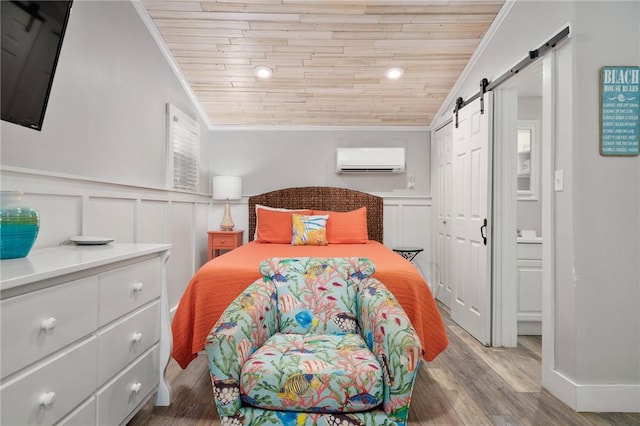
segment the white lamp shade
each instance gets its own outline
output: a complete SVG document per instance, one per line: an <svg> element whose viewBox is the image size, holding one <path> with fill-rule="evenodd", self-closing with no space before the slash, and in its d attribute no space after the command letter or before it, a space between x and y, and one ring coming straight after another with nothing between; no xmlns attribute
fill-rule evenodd
<svg viewBox="0 0 640 426"><path fill-rule="evenodd" d="M242 199L242 181L241 177L233 176L214 176L212 182L212 193L213 199L222 200L226 199L233 200Z"/></svg>

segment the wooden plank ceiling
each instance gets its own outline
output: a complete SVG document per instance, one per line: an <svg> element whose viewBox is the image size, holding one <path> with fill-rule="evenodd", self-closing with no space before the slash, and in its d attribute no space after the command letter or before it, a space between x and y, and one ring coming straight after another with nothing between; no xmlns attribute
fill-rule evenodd
<svg viewBox="0 0 640 426"><path fill-rule="evenodd" d="M498 12L505 0L255 0L181 1L143 0L143 4L213 125L368 126L428 126ZM267 65L275 71L272 79L262 80L254 76L253 69L260 65ZM384 75L389 67L402 67L406 73L398 80L387 80Z"/></svg>

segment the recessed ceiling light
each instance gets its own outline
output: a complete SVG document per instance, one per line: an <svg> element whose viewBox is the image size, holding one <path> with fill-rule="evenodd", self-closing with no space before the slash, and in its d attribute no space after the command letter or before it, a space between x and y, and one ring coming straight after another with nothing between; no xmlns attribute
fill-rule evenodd
<svg viewBox="0 0 640 426"><path fill-rule="evenodd" d="M394 67L386 70L385 74L386 78L394 80L402 77L404 73L403 69L398 67Z"/></svg>
<svg viewBox="0 0 640 426"><path fill-rule="evenodd" d="M267 79L272 77L274 73L273 71L270 67L263 65L259 65L261 66L256 66L254 69L254 75L259 78L262 79Z"/></svg>

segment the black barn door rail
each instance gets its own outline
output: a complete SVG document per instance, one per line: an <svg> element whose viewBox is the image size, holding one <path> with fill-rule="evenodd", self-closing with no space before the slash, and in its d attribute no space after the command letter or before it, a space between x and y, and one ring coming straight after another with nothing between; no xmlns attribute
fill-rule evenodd
<svg viewBox="0 0 640 426"><path fill-rule="evenodd" d="M454 109L455 119L455 127L458 128L458 111L475 100L480 96L481 102L480 112L484 114L484 94L488 91L492 90L522 70L535 61L541 56L551 49L555 48L558 42L562 40L568 36L570 32L569 26L567 26L548 41L536 49L528 52L528 56L526 57L508 71L504 73L492 82L490 82L484 77L480 82L480 91L467 99L466 100L461 97L457 97Z"/></svg>

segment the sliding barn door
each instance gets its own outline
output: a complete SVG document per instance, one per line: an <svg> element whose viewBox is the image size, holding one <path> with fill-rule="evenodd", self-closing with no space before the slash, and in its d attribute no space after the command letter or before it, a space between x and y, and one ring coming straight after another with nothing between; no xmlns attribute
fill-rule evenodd
<svg viewBox="0 0 640 426"><path fill-rule="evenodd" d="M480 99L475 100L458 111L458 126L453 128L452 183L451 187L452 201L451 221L452 255L451 277L452 297L451 318L482 343L486 345L491 345L491 282L489 225L490 187L489 172L490 168L491 150L492 97L489 91L484 97L484 114L480 112Z"/></svg>

